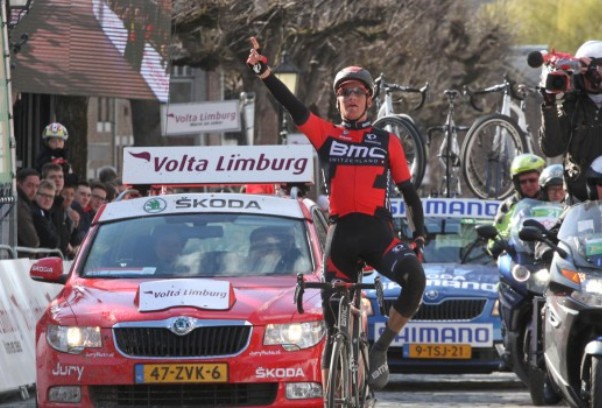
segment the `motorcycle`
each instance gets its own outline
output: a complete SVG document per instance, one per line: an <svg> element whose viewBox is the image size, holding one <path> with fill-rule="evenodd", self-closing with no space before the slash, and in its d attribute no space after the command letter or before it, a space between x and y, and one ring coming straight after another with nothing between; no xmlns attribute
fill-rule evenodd
<svg viewBox="0 0 602 408"><path fill-rule="evenodd" d="M544 308L544 358L552 380L561 392L565 400L573 407L602 407L602 201L592 201L574 205L567 210L557 235L558 244L554 245L539 228L533 227L524 228L524 239L546 242L554 251L550 272L550 280Z"/></svg>
<svg viewBox="0 0 602 408"><path fill-rule="evenodd" d="M541 325L541 313L544 303L543 295L549 279L548 263L536 258L533 243L523 241L520 237L520 232L524 225L538 225L545 231L554 224L564 209L561 204L531 199L523 199L515 204L510 220L509 233L506 238L501 237L494 225L477 227L478 236L489 239L495 239L504 250L497 260L500 277L498 291L505 349L502 358L505 363L528 388L534 406L555 404L560 401L560 394L551 386L543 358L543 353Z"/></svg>

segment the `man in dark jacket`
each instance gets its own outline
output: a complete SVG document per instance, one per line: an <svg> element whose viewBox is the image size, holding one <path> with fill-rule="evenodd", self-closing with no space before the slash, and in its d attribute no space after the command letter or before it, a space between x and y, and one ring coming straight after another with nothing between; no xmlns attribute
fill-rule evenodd
<svg viewBox="0 0 602 408"><path fill-rule="evenodd" d="M60 241L59 234L51 218L51 210L55 196L56 188L53 182L49 180L42 180L35 197L35 200L32 206L32 216L35 227L40 240L40 248L58 249Z"/></svg>
<svg viewBox="0 0 602 408"><path fill-rule="evenodd" d="M40 241L32 219L32 203L35 197L40 184L40 175L35 169L29 168L25 168L18 171L16 179L17 183L17 192L18 196L17 207L17 218L18 222L17 237L18 246L33 248L39 247ZM24 256L29 256L29 254L24 254Z"/></svg>
<svg viewBox="0 0 602 408"><path fill-rule="evenodd" d="M577 51L575 56L581 60L584 69L575 84L578 89L568 92L564 95L546 92L542 109L542 126L540 130L540 146L544 154L549 157L563 155L564 169L570 204L571 198L581 201L587 200L585 173L594 159L602 154L602 41L587 41Z"/></svg>

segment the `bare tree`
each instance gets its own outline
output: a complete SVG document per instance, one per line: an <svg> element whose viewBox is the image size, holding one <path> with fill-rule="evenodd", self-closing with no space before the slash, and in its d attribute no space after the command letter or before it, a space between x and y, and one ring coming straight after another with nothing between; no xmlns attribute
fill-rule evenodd
<svg viewBox="0 0 602 408"><path fill-rule="evenodd" d="M261 118L276 114L263 86L244 65L250 47L248 39L251 34L258 37L272 66L277 65L284 49L288 52L293 62L300 68L301 78L298 96L322 115L337 119L331 82L337 70L351 64L363 65L376 75L382 72L390 79L402 83L418 85L428 81L432 84L429 108L417 113L420 123L433 124L443 120L444 108L440 95L443 89L453 86L490 84L502 78L500 67L509 45L508 29L502 24L480 14L472 2L460 0L376 0L351 0L336 2L321 0L291 1L254 1L218 0L199 2L192 0L174 0L174 22L176 63L192 65L208 70L219 68L226 73L228 87L235 91L253 91L258 95L256 124L261 135L272 135L261 140L266 143L275 143L276 129L263 129Z"/></svg>

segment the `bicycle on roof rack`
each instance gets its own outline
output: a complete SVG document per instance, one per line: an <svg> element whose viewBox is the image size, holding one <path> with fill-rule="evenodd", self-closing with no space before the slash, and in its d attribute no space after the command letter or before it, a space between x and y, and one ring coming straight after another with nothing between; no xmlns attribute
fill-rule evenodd
<svg viewBox="0 0 602 408"><path fill-rule="evenodd" d="M402 101L402 98L395 99L393 95L401 93L418 93L422 96L419 104L412 109L415 111L420 109L424 104L429 86L428 81L423 87L418 88L391 83L386 81L382 73L375 80L374 98L378 111L377 118L373 125L374 127L382 129L394 134L400 139L404 150L414 185L418 188L422 181L426 167L426 151L424 139L415 123L414 119L408 114L396 112L394 108L395 103Z"/></svg>
<svg viewBox="0 0 602 408"><path fill-rule="evenodd" d="M444 173L438 192L442 197L462 197L462 188L460 180L460 159L461 151L459 145L458 133L468 131L469 126L456 125L454 118L456 104L456 100L462 96L462 92L455 89L446 89L443 93L446 99L448 106L444 125L430 127L427 129L428 143L430 145L434 133L439 132L443 133L443 139L439 148L437 155L443 169Z"/></svg>
<svg viewBox="0 0 602 408"><path fill-rule="evenodd" d="M461 160L463 175L469 188L477 197L502 199L508 197L512 192L514 187L510 174L510 165L515 156L522 153L534 152L532 139L526 119L525 108L525 97L535 90L524 85L515 85L505 77L503 82L481 90L472 91L465 87L464 92L469 98L471 104L478 112L483 110L475 103L475 96L493 93L502 93L502 105L498 112L486 114L477 118L467 133L461 150L462 154Z"/></svg>
<svg viewBox="0 0 602 408"><path fill-rule="evenodd" d="M362 315L362 290L376 289L378 303L382 316L388 315L384 305L384 293L380 278L376 276L373 283L362 283L364 272L362 265L358 265L358 277L356 282L307 282L301 273L297 275L297 283L294 298L299 313L304 313L303 304L304 290L310 288L323 290L332 292L331 303L335 301L338 306L338 311L335 315L335 330L332 336L333 346L324 396L325 408L343 407L356 408L373 406L376 402L374 392L368 383L367 377L369 372L369 345L366 330L368 325Z"/></svg>

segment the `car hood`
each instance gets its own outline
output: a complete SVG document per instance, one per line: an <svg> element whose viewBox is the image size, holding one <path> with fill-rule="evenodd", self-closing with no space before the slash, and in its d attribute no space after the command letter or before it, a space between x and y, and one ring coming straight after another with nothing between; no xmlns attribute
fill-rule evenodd
<svg viewBox="0 0 602 408"><path fill-rule="evenodd" d="M437 291L438 297L459 296L497 298L497 287L499 280L498 268L494 266L474 265L467 264L463 265L448 263L425 263L423 266L427 280L425 290L425 295L431 291ZM379 275L383 285L385 297L390 297L397 296L399 292L399 286L384 276ZM365 277L364 281L373 281L377 274L373 274ZM375 296L374 291L370 291L368 295Z"/></svg>
<svg viewBox="0 0 602 408"><path fill-rule="evenodd" d="M109 327L118 322L149 320L161 320L171 317L184 315L201 319L216 319L243 320L253 324L263 324L267 321L272 322L289 322L295 311L293 300L295 277L291 276L281 277L252 277L227 279L118 280L76 280L66 286L61 300L57 302L51 312L57 321L74 319L74 314L70 311L77 309L77 325L95 325ZM214 302L211 296L219 298Z"/></svg>

